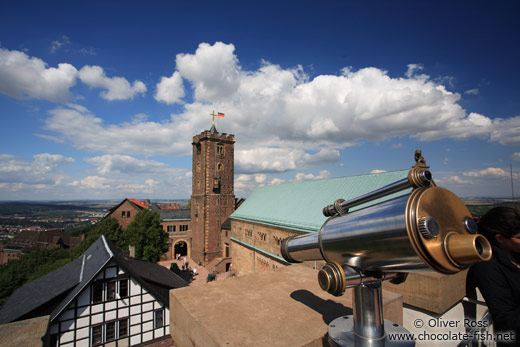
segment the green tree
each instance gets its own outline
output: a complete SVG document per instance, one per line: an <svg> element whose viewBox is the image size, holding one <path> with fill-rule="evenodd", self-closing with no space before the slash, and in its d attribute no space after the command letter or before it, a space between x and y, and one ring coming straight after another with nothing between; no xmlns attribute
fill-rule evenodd
<svg viewBox="0 0 520 347"><path fill-rule="evenodd" d="M145 209L137 214L134 219L122 233L118 245L121 250L127 251L129 245L135 246L135 257L146 261L155 262L159 261L161 257L168 249L168 234L163 230L158 212Z"/></svg>
<svg viewBox="0 0 520 347"><path fill-rule="evenodd" d="M96 241L101 235L104 235L106 239L111 241L116 244L118 244L120 240L122 233L122 227L116 219L112 217L104 218L104 219L95 225L94 229L88 234L88 239L92 240L92 243Z"/></svg>

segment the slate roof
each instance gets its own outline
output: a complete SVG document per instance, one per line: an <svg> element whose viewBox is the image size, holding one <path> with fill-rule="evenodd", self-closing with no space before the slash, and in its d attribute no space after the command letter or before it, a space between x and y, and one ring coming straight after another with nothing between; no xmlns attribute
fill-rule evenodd
<svg viewBox="0 0 520 347"><path fill-rule="evenodd" d="M231 230L231 222L230 218L228 218L221 224L221 228L227 230Z"/></svg>
<svg viewBox="0 0 520 347"><path fill-rule="evenodd" d="M306 232L315 232L319 230L326 219L322 213L323 207L331 204L336 200L340 198L348 200L407 177L409 170L391 172L326 179L265 186L257 188L240 206L229 218L233 219L254 222ZM404 192L400 192L389 196L351 209L351 211L375 204L379 201L388 199L408 193L411 189Z"/></svg>
<svg viewBox="0 0 520 347"><path fill-rule="evenodd" d="M51 314L51 320L55 319L74 299L83 289L87 287L96 276L109 262L113 261L123 268L125 272L132 276L158 300L167 306L169 302L168 289L189 286L187 282L171 271L157 264L130 258L119 250L102 235L83 255L74 261L16 290L9 298L0 309L0 325L17 320L50 303L54 304Z"/></svg>
<svg viewBox="0 0 520 347"><path fill-rule="evenodd" d="M157 209L159 210L155 210L159 213L161 220L161 221L174 220L190 220L191 218L191 210L187 209L167 209L163 210L161 209Z"/></svg>
<svg viewBox="0 0 520 347"><path fill-rule="evenodd" d="M82 265L82 258L79 258L74 261L65 265L64 266L17 289L9 298L0 309L0 324L8 323L19 319L33 311L43 306L52 299L65 294L77 285L80 281L80 276Z"/></svg>

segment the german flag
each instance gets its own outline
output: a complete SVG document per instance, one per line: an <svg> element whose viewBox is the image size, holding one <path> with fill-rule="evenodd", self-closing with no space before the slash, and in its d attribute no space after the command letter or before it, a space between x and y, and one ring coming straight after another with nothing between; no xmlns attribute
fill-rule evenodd
<svg viewBox="0 0 520 347"><path fill-rule="evenodd" d="M219 118L224 118L225 117L224 113L219 112L217 116Z"/></svg>

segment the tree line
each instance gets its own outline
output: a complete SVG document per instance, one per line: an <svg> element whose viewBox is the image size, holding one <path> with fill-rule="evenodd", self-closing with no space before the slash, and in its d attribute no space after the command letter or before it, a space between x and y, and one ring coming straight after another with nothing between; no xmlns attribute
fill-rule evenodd
<svg viewBox="0 0 520 347"><path fill-rule="evenodd" d="M111 217L105 219L93 226L84 227L80 229L86 236L79 246L67 249L58 248L48 249L22 255L19 260L13 260L4 265L0 266L0 305L4 303L14 290L36 279L53 271L78 258L102 235L115 244L123 252L128 254L129 246L135 246L135 258L157 263L169 248L168 236L160 224L160 214L145 209L139 212L129 226L123 230L117 220Z"/></svg>

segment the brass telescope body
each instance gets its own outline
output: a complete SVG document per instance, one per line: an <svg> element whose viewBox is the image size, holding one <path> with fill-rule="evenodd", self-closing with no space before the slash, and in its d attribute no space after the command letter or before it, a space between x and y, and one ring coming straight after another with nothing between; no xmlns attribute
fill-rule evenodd
<svg viewBox="0 0 520 347"><path fill-rule="evenodd" d="M424 165L416 165L411 169L407 179L395 182L387 186L349 201L338 200L334 204L324 208L324 214L333 215L325 221L318 233L292 237L282 241L281 252L285 260L292 263L325 259L328 263L320 272L318 277L321 288L335 295L341 295L345 288L358 285L374 275L381 280L391 277L390 273L404 273L420 271L434 271L446 274L454 274L468 267L472 263L491 259L491 247L487 239L476 233L477 227L469 211L461 200L449 190L435 186L431 178L431 174ZM383 202L351 212L347 212L351 207L389 195L413 187L411 192Z"/></svg>

